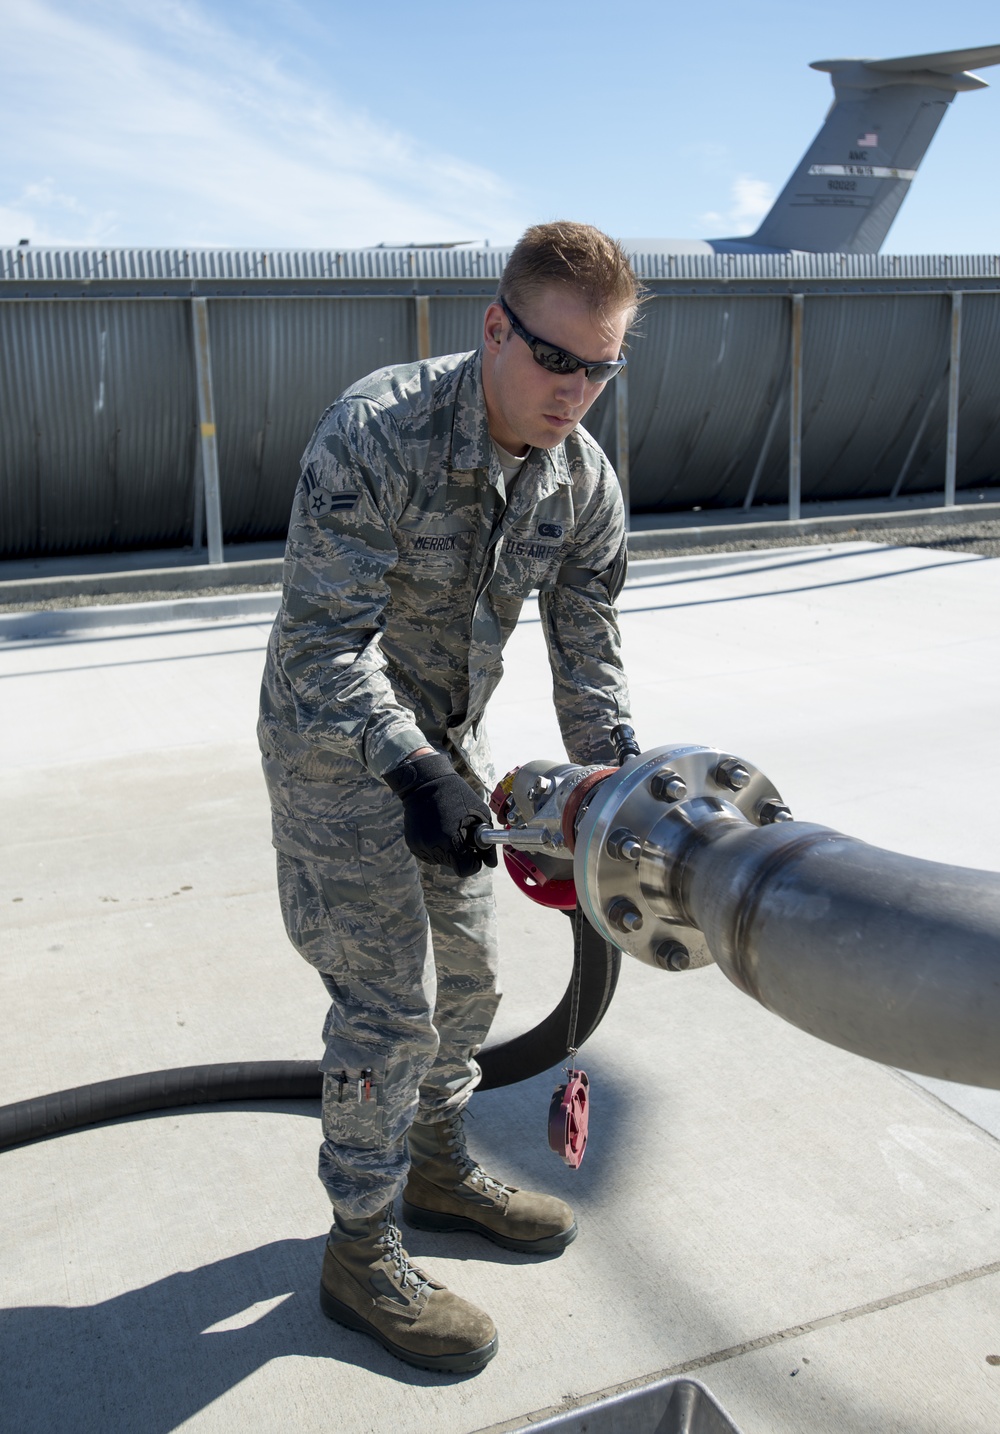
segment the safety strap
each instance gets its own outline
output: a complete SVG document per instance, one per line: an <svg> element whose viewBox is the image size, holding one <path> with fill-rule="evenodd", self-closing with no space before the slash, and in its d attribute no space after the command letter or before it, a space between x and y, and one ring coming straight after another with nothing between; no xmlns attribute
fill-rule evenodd
<svg viewBox="0 0 1000 1434"><path fill-rule="evenodd" d="M574 1061L577 1054L576 1040L583 969L583 948L587 924L582 908L578 903L573 914L573 929L574 945L569 1022L567 1041L567 1053Z"/></svg>

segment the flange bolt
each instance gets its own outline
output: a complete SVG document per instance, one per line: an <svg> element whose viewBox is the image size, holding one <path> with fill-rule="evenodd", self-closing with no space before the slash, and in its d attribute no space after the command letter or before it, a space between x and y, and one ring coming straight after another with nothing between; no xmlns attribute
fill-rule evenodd
<svg viewBox="0 0 1000 1434"><path fill-rule="evenodd" d="M687 794L687 785L677 773L670 769L664 769L653 776L650 783L650 791L655 799L666 802L674 802L682 800Z"/></svg>
<svg viewBox="0 0 1000 1434"><path fill-rule="evenodd" d="M763 801L759 806L757 812L759 823L763 825L792 821L793 817L789 808L778 797Z"/></svg>
<svg viewBox="0 0 1000 1434"><path fill-rule="evenodd" d="M639 910L627 899L619 898L609 907L607 915L609 923L616 929L627 934L639 931L643 924L643 917Z"/></svg>
<svg viewBox="0 0 1000 1434"><path fill-rule="evenodd" d="M632 832L624 828L617 828L607 837L606 848L611 858L628 861L634 863L639 861L642 850L641 844Z"/></svg>
<svg viewBox="0 0 1000 1434"><path fill-rule="evenodd" d="M751 778L750 773L744 764L737 759L732 757L721 760L717 765L713 774L715 782L720 786L735 792L745 789L749 785Z"/></svg>
<svg viewBox="0 0 1000 1434"><path fill-rule="evenodd" d="M657 965L666 970L679 971L688 969L690 965L690 954L683 944L675 940L666 940L659 943L655 949L654 956Z"/></svg>

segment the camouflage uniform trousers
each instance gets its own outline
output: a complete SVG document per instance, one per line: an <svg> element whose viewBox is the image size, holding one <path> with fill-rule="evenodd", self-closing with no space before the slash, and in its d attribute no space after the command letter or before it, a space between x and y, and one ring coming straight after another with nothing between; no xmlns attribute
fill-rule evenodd
<svg viewBox="0 0 1000 1434"><path fill-rule="evenodd" d="M474 1056L488 1034L499 1001L496 921L490 870L462 880L443 868L417 861L404 844L401 802L384 784L359 766L339 781L309 780L291 773L272 757L263 760L272 810L281 909L291 943L318 971L332 1000L324 1028L322 1127L319 1174L333 1205L350 1218L376 1213L402 1189L410 1163L406 1135L418 1111L424 1121L465 1106L481 1074Z"/></svg>

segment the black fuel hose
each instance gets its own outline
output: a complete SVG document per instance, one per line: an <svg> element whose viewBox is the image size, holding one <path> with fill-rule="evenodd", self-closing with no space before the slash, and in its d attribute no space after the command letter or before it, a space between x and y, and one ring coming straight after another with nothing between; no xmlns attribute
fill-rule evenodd
<svg viewBox="0 0 1000 1434"><path fill-rule="evenodd" d="M155 1111L230 1101L320 1099L322 1078L316 1061L253 1061L193 1066L115 1078L23 1100L0 1108L0 1150L103 1122ZM525 1080L558 1064L566 1057L573 977L556 1008L530 1031L479 1052L478 1060L483 1072L480 1089L498 1088ZM614 995L620 968L620 951L606 944L586 922L583 929L576 1045L581 1045L597 1029Z"/></svg>
<svg viewBox="0 0 1000 1434"><path fill-rule="evenodd" d="M528 1079L562 1062L568 1053L568 1037L574 979L572 975L565 993L552 1012L528 1032L481 1051L477 1057L483 1073L479 1089L498 1088ZM588 921L583 921L580 951L580 985L575 1044L579 1047L592 1035L604 1017L614 995L620 973L621 951L603 940Z"/></svg>

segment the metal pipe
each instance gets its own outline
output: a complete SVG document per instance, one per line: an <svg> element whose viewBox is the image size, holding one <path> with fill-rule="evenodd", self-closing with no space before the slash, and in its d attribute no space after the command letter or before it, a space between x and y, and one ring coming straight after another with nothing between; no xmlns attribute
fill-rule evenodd
<svg viewBox="0 0 1000 1434"><path fill-rule="evenodd" d="M791 370L790 393L790 421L788 499L788 521L799 521L801 514L802 387L804 294L793 294L792 299L790 363Z"/></svg>
<svg viewBox="0 0 1000 1434"><path fill-rule="evenodd" d="M822 827L796 821L764 775L749 763L707 747L654 750L632 759L596 788L575 834L574 876L582 907L599 932L642 960L675 970L682 951L694 966L713 958L733 983L770 1011L824 1041L906 1071L1000 1089L1000 875L901 856ZM637 860L627 860L631 838L641 847Z"/></svg>
<svg viewBox="0 0 1000 1434"><path fill-rule="evenodd" d="M547 831L523 827L507 828L498 828L482 825L475 830L474 837L475 843L481 850L508 845L518 849L532 849L552 846L552 841Z"/></svg>
<svg viewBox="0 0 1000 1434"><path fill-rule="evenodd" d="M221 564L224 560L218 458L212 377L210 337L207 301L204 297L193 297L192 308L200 446L201 472L204 494L209 564Z"/></svg>
<svg viewBox="0 0 1000 1434"><path fill-rule="evenodd" d="M699 747L662 747L629 759L615 771L534 763L512 775L511 845L524 845L527 832L549 833L548 867L555 875L571 861L578 902L591 924L607 940L648 964L673 972L716 962L734 984L777 1015L818 1038L876 1061L936 1077L1000 1090L1000 874L954 867L885 851L821 826L796 821L771 783L752 764L717 750Z"/></svg>
<svg viewBox="0 0 1000 1434"><path fill-rule="evenodd" d="M955 290L952 294L949 368L948 373L948 400L946 460L944 506L955 506L956 497L957 442L958 432L962 311L963 293Z"/></svg>
<svg viewBox="0 0 1000 1434"><path fill-rule="evenodd" d="M825 1041L892 1066L954 1081L1000 1089L1000 875L901 856L822 827L794 822L757 829L743 822L717 831L694 851L685 875L686 904L718 964L733 983L784 1020Z"/></svg>

